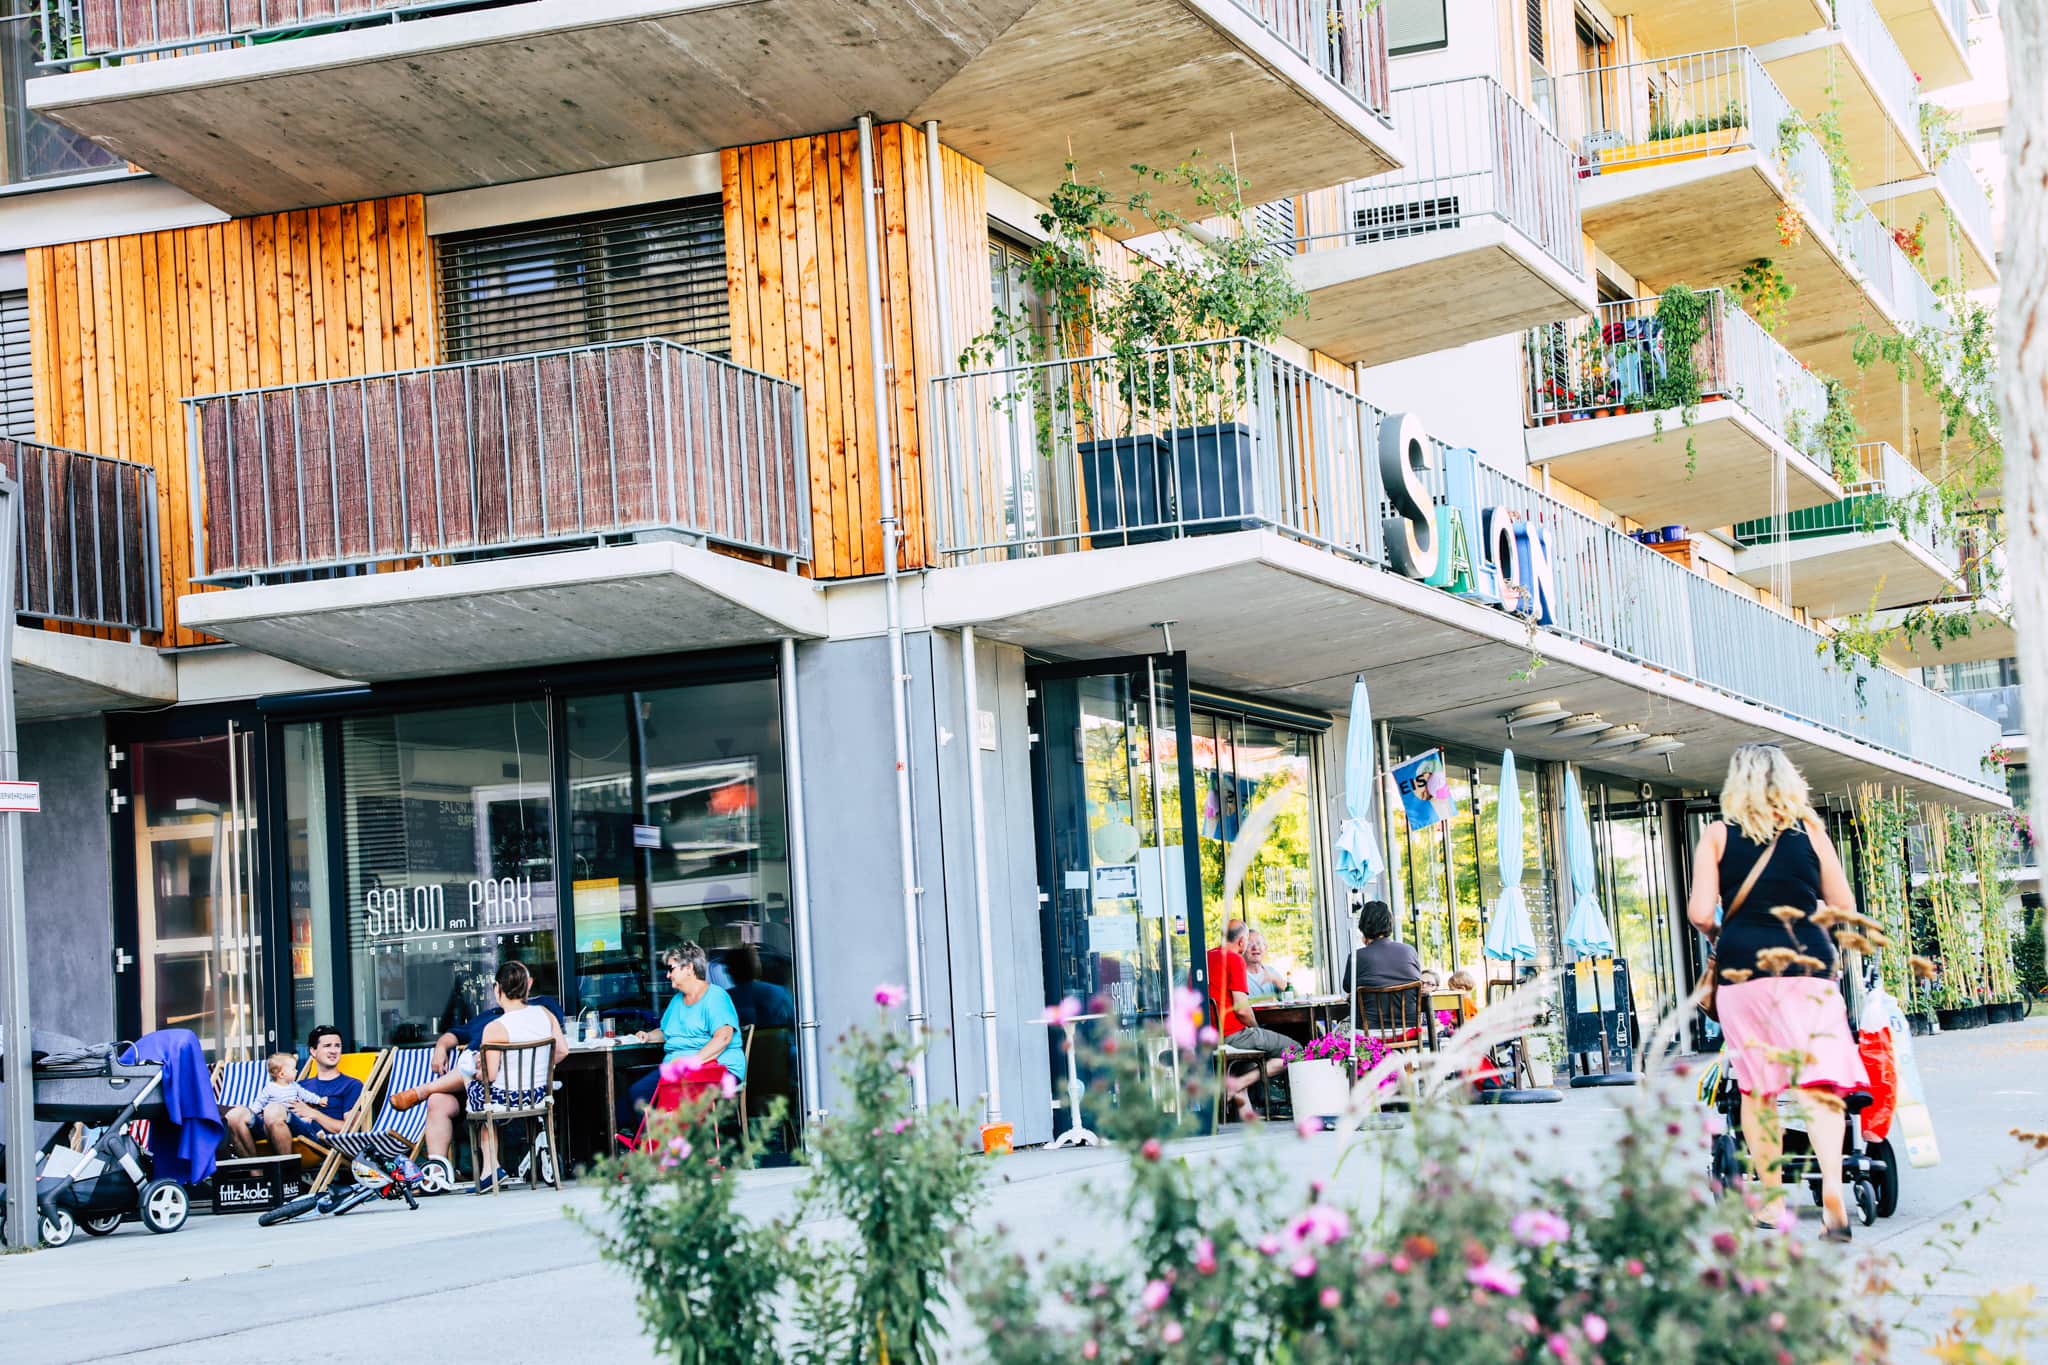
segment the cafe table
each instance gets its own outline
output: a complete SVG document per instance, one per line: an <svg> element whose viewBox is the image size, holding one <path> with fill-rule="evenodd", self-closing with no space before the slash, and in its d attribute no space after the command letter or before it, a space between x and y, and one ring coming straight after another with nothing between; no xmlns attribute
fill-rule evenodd
<svg viewBox="0 0 2048 1365"><path fill-rule="evenodd" d="M600 1155L617 1155L619 1148L616 1108L620 1069L654 1064L660 1060L663 1044L639 1042L628 1036L592 1039L570 1043L568 1056L555 1067L555 1074L567 1086L574 1077L587 1077L592 1085L601 1077L603 1090L603 1110L606 1140ZM563 1112L563 1144L565 1152L573 1152L566 1107Z"/></svg>
<svg viewBox="0 0 2048 1365"><path fill-rule="evenodd" d="M1306 1042L1315 1035L1319 1024L1324 1032L1336 1029L1338 1019L1347 1017L1348 1007L1347 997L1341 993L1320 995L1296 995L1288 997L1263 997L1254 999L1252 1006L1258 1025Z"/></svg>

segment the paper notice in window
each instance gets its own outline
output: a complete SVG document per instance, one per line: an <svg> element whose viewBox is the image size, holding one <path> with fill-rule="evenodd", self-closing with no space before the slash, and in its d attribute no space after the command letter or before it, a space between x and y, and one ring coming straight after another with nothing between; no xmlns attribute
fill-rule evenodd
<svg viewBox="0 0 2048 1365"><path fill-rule="evenodd" d="M617 878L576 880L572 887L575 928L576 950L579 954L613 952L622 946L622 920L620 882Z"/></svg>
<svg viewBox="0 0 2048 1365"><path fill-rule="evenodd" d="M1090 952L1097 954L1136 952L1138 944L1137 920L1133 916L1117 914L1098 914L1089 916L1089 936Z"/></svg>

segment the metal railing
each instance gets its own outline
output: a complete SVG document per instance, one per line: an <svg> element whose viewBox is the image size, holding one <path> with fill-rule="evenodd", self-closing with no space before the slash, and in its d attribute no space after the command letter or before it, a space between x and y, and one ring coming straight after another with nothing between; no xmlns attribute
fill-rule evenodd
<svg viewBox="0 0 2048 1365"><path fill-rule="evenodd" d="M1961 149L1957 148L1935 166L1935 175L1943 197L1961 225L1988 260L1995 257L1997 241L1992 228L1990 199ZM1940 231L1940 225L1930 223L1930 231Z"/></svg>
<svg viewBox="0 0 2048 1365"><path fill-rule="evenodd" d="M32 442L0 438L0 468L17 481L22 525L16 565L16 609L21 616L114 629L151 630L161 629L161 595L156 475L145 465Z"/></svg>
<svg viewBox="0 0 2048 1365"><path fill-rule="evenodd" d="M1309 196L1307 213L1289 244L1297 251L1369 244L1449 229L1475 218L1494 217L1519 230L1573 276L1586 276L1574 159L1567 145L1493 77L1475 76L1398 89L1393 94L1394 121L1411 145L1408 162L1401 170L1354 182L1334 194ZM1338 222L1316 222L1316 209L1327 197L1337 205Z"/></svg>
<svg viewBox="0 0 2048 1365"><path fill-rule="evenodd" d="M1238 7L1383 121L1388 120L1390 81L1384 15L1378 0L1231 0Z"/></svg>
<svg viewBox="0 0 2048 1365"><path fill-rule="evenodd" d="M1983 689L1952 691L1945 694L1951 701L1997 723L2002 734L2008 736L2024 733L2024 718L2020 685L2013 684Z"/></svg>
<svg viewBox="0 0 2048 1365"><path fill-rule="evenodd" d="M128 175L124 159L82 135L29 109L25 96L25 81L36 74L41 57L41 28L35 15L0 16L0 106L4 106L4 140L0 145L5 164L0 169L0 183L17 184L90 175Z"/></svg>
<svg viewBox="0 0 2048 1365"><path fill-rule="evenodd" d="M1947 21L1966 51L1970 41L1970 0L1936 0L1936 8L1945 15Z"/></svg>
<svg viewBox="0 0 2048 1365"><path fill-rule="evenodd" d="M79 69L155 53L205 50L399 20L433 11L481 7L490 0L37 0L38 38L42 64Z"/></svg>
<svg viewBox="0 0 2048 1365"><path fill-rule="evenodd" d="M667 531L792 560L810 558L811 526L801 393L786 381L669 342L648 339L338 380L188 398L192 513L199 579L226 581L443 556L473 557Z"/></svg>
<svg viewBox="0 0 2048 1365"><path fill-rule="evenodd" d="M1528 362L1527 417L1531 425L1650 409L1659 405L1660 387L1670 368L1656 296L1601 304L1593 317L1541 325L1524 335ZM1789 443L1826 462L1813 448L1827 403L1826 386L1733 303L1722 290L1701 291L1707 305L1692 356L1702 398L1735 400Z"/></svg>
<svg viewBox="0 0 2048 1365"><path fill-rule="evenodd" d="M1883 530L1894 530L1924 549L1960 580L1964 563L1955 528L1943 511L1935 486L1888 442L1858 444L1855 453L1862 478L1846 488L1841 500L1791 512L1786 519L1785 536L1794 541L1844 534L1865 534ZM1765 518L1741 522L1732 529L1736 542L1747 547L1777 543L1779 536L1772 520Z"/></svg>
<svg viewBox="0 0 2048 1365"><path fill-rule="evenodd" d="M1250 528L1265 528L1360 562L1387 569L1382 519L1394 516L1379 475L1380 410L1261 345L1231 339L1156 349L1131 357L1096 356L948 375L932 381L938 447L932 503L935 541L949 561L984 564ZM1987 781L1979 762L1994 736L1986 723L1889 670L1871 669L1861 679L1836 664L1819 634L1662 556L1612 528L1481 462L1476 471L1480 501L1545 528L1557 582L1553 632L1978 783ZM1432 493L1443 496L1443 460L1438 458Z"/></svg>
<svg viewBox="0 0 2048 1365"><path fill-rule="evenodd" d="M1919 140L1919 79L1870 0L1830 0L1834 16L1833 28L1843 34L1848 45L1860 59L1879 99L1910 144Z"/></svg>

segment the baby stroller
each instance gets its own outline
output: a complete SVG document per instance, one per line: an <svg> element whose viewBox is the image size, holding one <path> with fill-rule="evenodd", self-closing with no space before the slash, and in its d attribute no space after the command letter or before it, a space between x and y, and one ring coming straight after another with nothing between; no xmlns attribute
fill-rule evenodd
<svg viewBox="0 0 2048 1365"><path fill-rule="evenodd" d="M62 1040L57 1048L37 1055L32 1067L36 1118L64 1125L42 1148L36 1165L35 1196L41 1218L41 1241L51 1248L68 1244L79 1225L95 1237L113 1233L127 1215L136 1215L152 1233L174 1233L184 1225L190 1212L187 1191L178 1181L156 1178L150 1153L131 1131L131 1124L158 1122L168 1115L163 1096L163 1066L153 1061L129 1065L118 1062L119 1046ZM86 1124L91 1138L82 1151L65 1144L68 1128L74 1123Z"/></svg>
<svg viewBox="0 0 2048 1365"><path fill-rule="evenodd" d="M1869 1090L1856 1090L1844 1096L1845 1111L1843 1181L1863 1225L1871 1226L1877 1218L1895 1214L1899 1196L1899 1165L1888 1139L1864 1140L1859 1115L1874 1102ZM1716 1191L1738 1187L1744 1172L1744 1143L1740 1125L1740 1095L1729 1056L1725 1052L1706 1065L1699 1086L1699 1099L1712 1105L1723 1118L1722 1130L1712 1139L1709 1178ZM1821 1173L1804 1128L1797 1127L1798 1109L1781 1097L1778 1111L1783 1128L1782 1154L1788 1187L1803 1178L1815 1206L1821 1203Z"/></svg>

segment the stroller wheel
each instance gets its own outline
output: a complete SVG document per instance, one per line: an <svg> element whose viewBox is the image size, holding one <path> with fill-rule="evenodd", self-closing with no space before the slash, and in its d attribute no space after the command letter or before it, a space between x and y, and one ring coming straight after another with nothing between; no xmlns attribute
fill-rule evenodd
<svg viewBox="0 0 2048 1365"><path fill-rule="evenodd" d="M1881 1163L1882 1169L1876 1173L1877 1208L1878 1216L1888 1218L1896 1213L1900 1190L1900 1171L1893 1148L1887 1139L1878 1139L1867 1144L1866 1153L1874 1163Z"/></svg>
<svg viewBox="0 0 2048 1365"><path fill-rule="evenodd" d="M1714 1137L1711 1150L1710 1179L1716 1191L1725 1191L1737 1187L1741 1177L1741 1160L1735 1137L1732 1133L1723 1132Z"/></svg>
<svg viewBox="0 0 2048 1365"><path fill-rule="evenodd" d="M433 1195L448 1193L454 1189L455 1182L452 1164L447 1157L431 1156L421 1163L421 1174L420 1189L422 1193Z"/></svg>
<svg viewBox="0 0 2048 1365"><path fill-rule="evenodd" d="M1878 1215L1878 1195L1872 1183L1866 1180L1855 1182L1855 1198L1861 1223L1867 1227L1873 1225Z"/></svg>
<svg viewBox="0 0 2048 1365"><path fill-rule="evenodd" d="M140 1210L143 1223L152 1233L165 1234L178 1231L185 1223L189 1214L189 1200L184 1187L175 1181L163 1179L152 1181L144 1187L140 1202Z"/></svg>
<svg viewBox="0 0 2048 1365"><path fill-rule="evenodd" d="M76 1224L71 1214L62 1210L55 1210L44 1214L40 1220L40 1240L45 1247L53 1248L62 1247L72 1240L76 1232Z"/></svg>
<svg viewBox="0 0 2048 1365"><path fill-rule="evenodd" d="M122 1222L123 1215L117 1213L78 1220L81 1227L89 1234L96 1237L104 1237L116 1231Z"/></svg>

